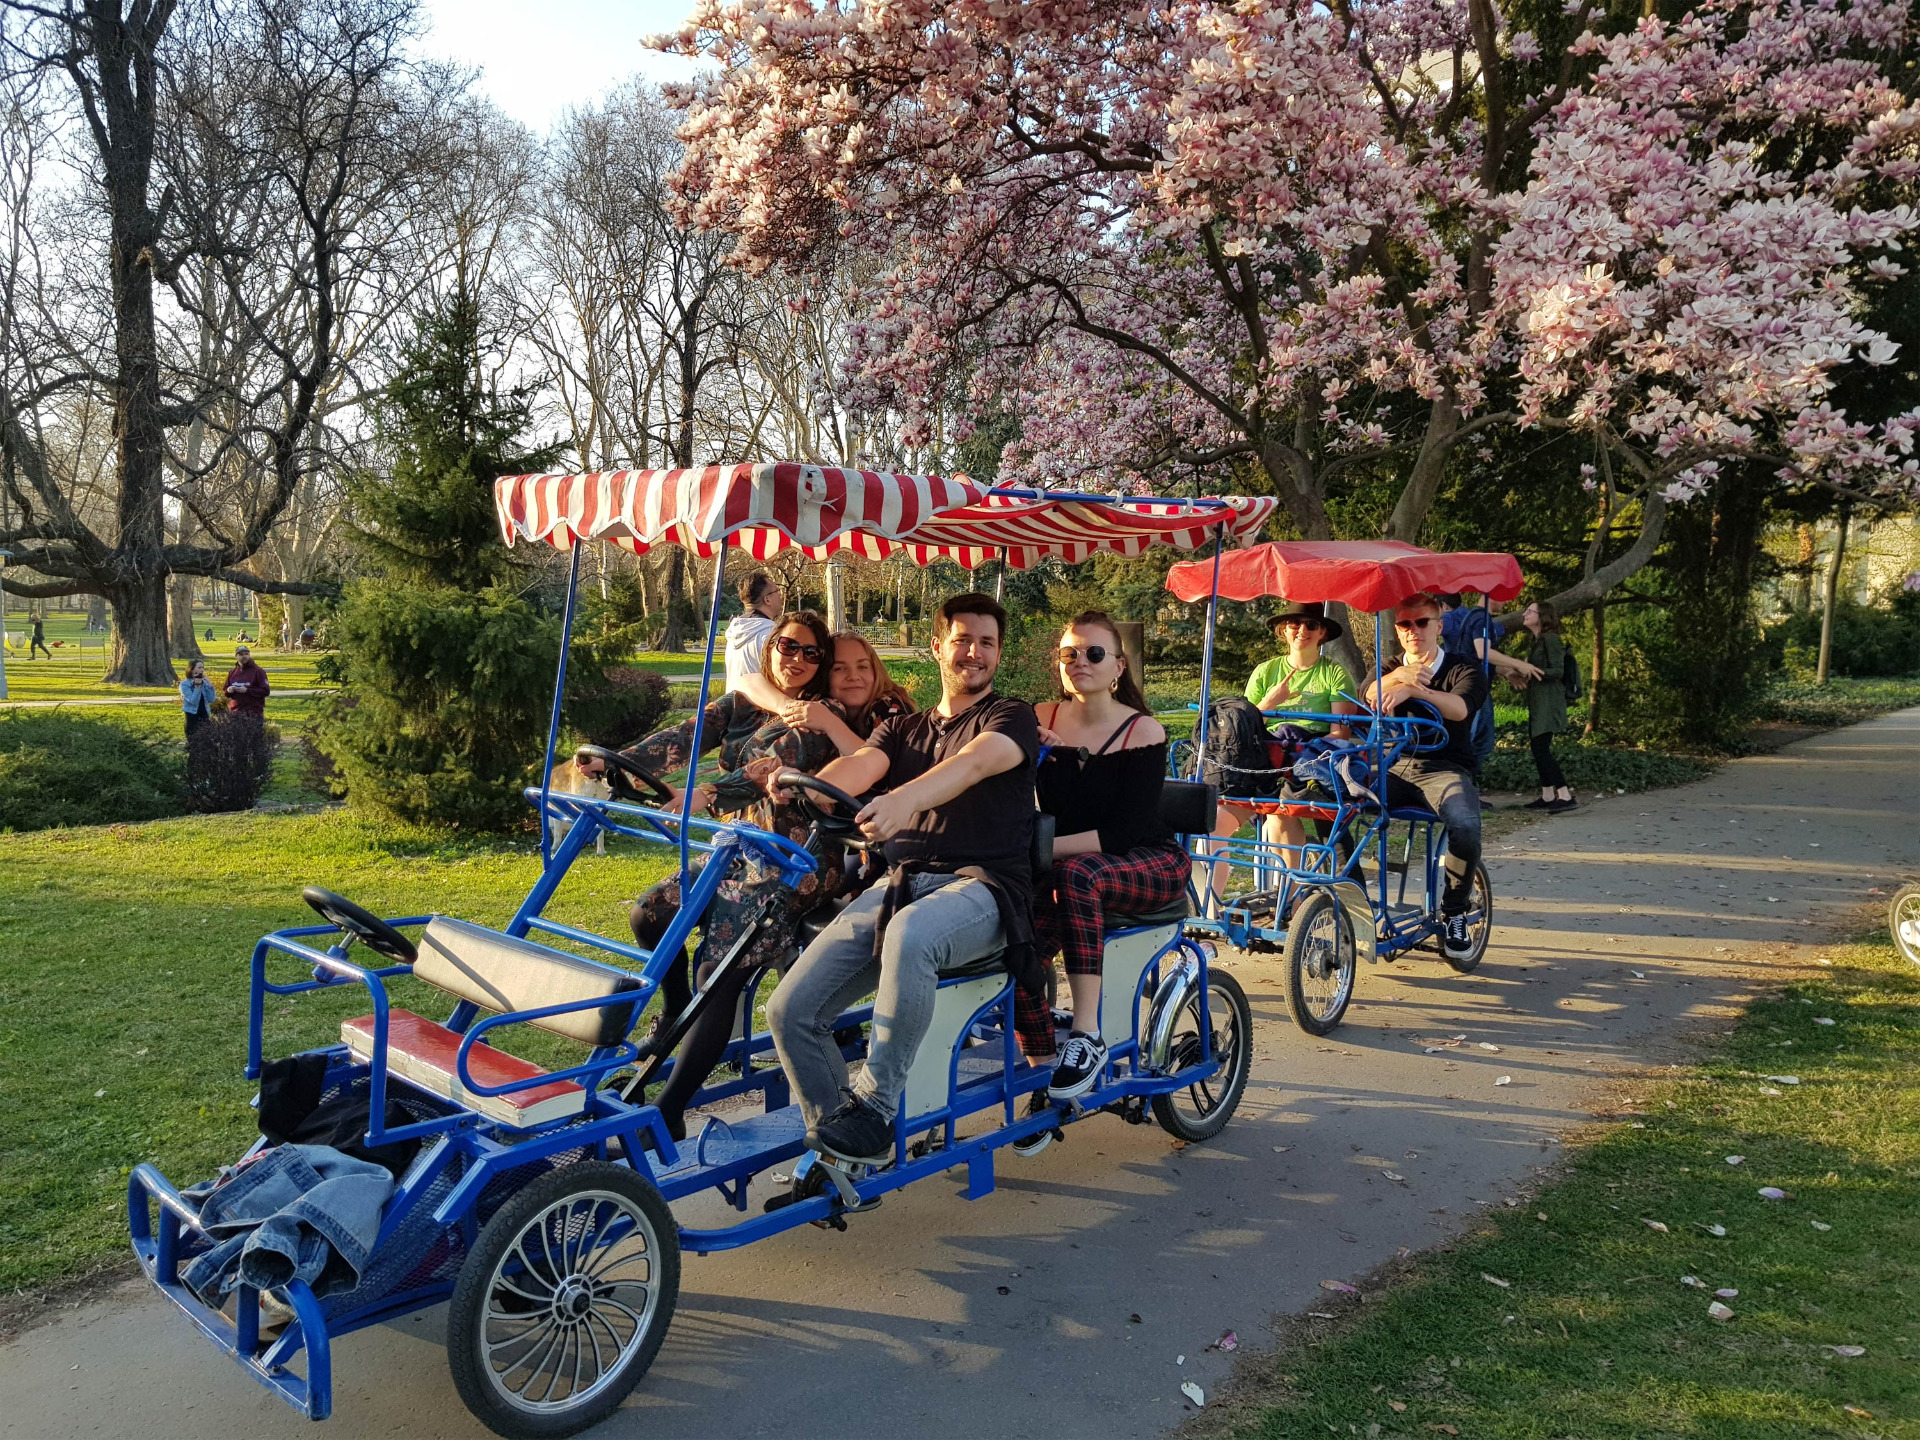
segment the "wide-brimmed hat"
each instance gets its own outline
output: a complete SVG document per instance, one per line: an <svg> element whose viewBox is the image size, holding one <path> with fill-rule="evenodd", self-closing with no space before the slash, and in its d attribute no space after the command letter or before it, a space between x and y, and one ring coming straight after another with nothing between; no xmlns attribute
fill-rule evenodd
<svg viewBox="0 0 1920 1440"><path fill-rule="evenodd" d="M1323 644L1340 638L1344 633L1343 627L1327 615L1324 602L1283 602L1284 608L1269 620L1270 627L1277 633L1284 621L1299 618L1309 620L1323 627L1325 632L1322 638Z"/></svg>

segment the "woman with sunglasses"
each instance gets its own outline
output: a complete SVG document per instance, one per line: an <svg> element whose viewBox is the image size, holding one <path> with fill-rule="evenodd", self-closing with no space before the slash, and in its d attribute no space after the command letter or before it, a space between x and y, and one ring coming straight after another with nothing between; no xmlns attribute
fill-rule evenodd
<svg viewBox="0 0 1920 1440"><path fill-rule="evenodd" d="M828 736L841 756L857 752L881 720L913 712L916 707L904 689L890 675L873 646L862 636L852 631L834 636L828 700L803 697L788 698L762 676L751 677L739 689L755 703L793 728L810 730Z"/></svg>
<svg viewBox="0 0 1920 1440"><path fill-rule="evenodd" d="M749 856L723 881L703 920L703 971L729 954L744 928L758 917L759 927L746 952L714 991L683 1041L675 1067L656 1101L672 1136L684 1138L684 1109L717 1063L731 1038L740 988L762 964L778 963L788 955L801 916L838 892L845 882L843 846L816 839L812 849L819 867L796 886L788 886L778 872ZM787 726L736 689L711 702L705 713L702 750L719 748L721 773L710 783L694 786L694 812L742 816L750 823L805 844L813 829L795 803L775 804L764 791L764 778L780 768L816 771L837 753L828 737ZM783 615L762 654L758 679L785 702L826 699L833 638L823 618L809 611ZM650 949L663 937L682 901L677 873L655 885L634 904L629 918L638 943ZM654 774L668 774L688 764L694 723L690 720L646 738L626 751ZM646 1058L667 1024L685 1008L693 996L684 949L676 955L661 985L662 1008L640 1050Z"/></svg>
<svg viewBox="0 0 1920 1440"><path fill-rule="evenodd" d="M1087 610L1068 623L1056 650L1057 702L1037 707L1043 741L1052 747L1037 769L1038 808L1056 818L1053 871L1036 879L1035 926L1041 955L1065 954L1073 1028L1056 1057L1052 1019L1045 1006L1016 986L1016 1026L1029 1062L1053 1067L1052 1082L1044 1094L1036 1092L1033 1109L1085 1094L1095 1086L1108 1059L1100 1034L1101 969L1108 913L1147 913L1178 901L1188 880L1188 857L1158 816L1167 754L1166 732L1150 713L1122 652L1117 628L1104 612ZM1024 1155L1043 1147L1051 1131L1015 1147Z"/></svg>

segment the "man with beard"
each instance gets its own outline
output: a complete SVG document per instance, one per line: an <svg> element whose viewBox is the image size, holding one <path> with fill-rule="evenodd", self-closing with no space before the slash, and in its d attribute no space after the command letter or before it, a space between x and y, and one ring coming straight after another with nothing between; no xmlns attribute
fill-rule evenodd
<svg viewBox="0 0 1920 1440"><path fill-rule="evenodd" d="M1006 617L1000 605L984 594L964 594L944 602L936 616L933 648L942 676L943 699L933 708L884 720L858 752L830 762L818 776L856 796L885 786L858 814L862 834L885 847L888 875L849 904L795 962L768 1003L767 1016L774 1043L807 1123L809 1147L849 1162L883 1164L892 1149L894 1119L915 1054L930 1024L940 969L1004 951L1007 967L1029 991L1045 993L1033 947L1031 849L1035 810L1034 773L1041 741L1031 705L993 693ZM868 991L875 991L872 1041L864 1072L851 1083L832 1029L839 1014Z"/></svg>

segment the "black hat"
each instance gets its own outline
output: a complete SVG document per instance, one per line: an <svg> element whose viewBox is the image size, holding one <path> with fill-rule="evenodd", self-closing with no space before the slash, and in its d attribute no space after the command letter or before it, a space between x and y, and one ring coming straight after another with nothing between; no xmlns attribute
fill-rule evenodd
<svg viewBox="0 0 1920 1440"><path fill-rule="evenodd" d="M1326 615L1324 602L1283 602L1285 608L1269 620L1270 627L1277 633L1285 620L1303 618L1314 622L1324 628L1323 644L1336 640L1344 634L1344 629L1338 622Z"/></svg>

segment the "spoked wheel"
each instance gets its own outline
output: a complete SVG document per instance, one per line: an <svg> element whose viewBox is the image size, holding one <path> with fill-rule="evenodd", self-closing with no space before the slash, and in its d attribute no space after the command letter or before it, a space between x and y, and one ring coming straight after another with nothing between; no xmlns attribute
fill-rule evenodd
<svg viewBox="0 0 1920 1440"><path fill-rule="evenodd" d="M1920 965L1920 883L1911 883L1896 892L1889 905L1889 928L1893 943L1900 954L1911 963Z"/></svg>
<svg viewBox="0 0 1920 1440"><path fill-rule="evenodd" d="M1483 864L1475 863L1471 878L1471 893L1466 916L1472 943L1470 953L1461 959L1451 956L1435 941L1444 960L1456 971L1463 974L1473 971L1481 961L1489 944L1493 918L1493 904L1489 877Z"/></svg>
<svg viewBox="0 0 1920 1440"><path fill-rule="evenodd" d="M1212 1053L1220 1065L1214 1075L1182 1090L1152 1096L1153 1115L1162 1128L1180 1139L1193 1142L1214 1137L1226 1126L1246 1089L1252 1058L1252 1014L1245 992L1232 974L1209 967L1207 971L1207 1001ZM1201 1062L1204 1053L1198 990L1185 1000L1173 1031L1168 1069L1175 1071Z"/></svg>
<svg viewBox="0 0 1920 1440"><path fill-rule="evenodd" d="M680 1269L677 1229L666 1203L652 1185L626 1166L588 1161L550 1173L527 1185L493 1216L464 1262L452 1296L447 1345L455 1385L468 1408L494 1432L513 1439L571 1436L611 1415L648 1369L666 1334L675 1307Z"/></svg>
<svg viewBox="0 0 1920 1440"><path fill-rule="evenodd" d="M1330 1033L1341 1023L1353 995L1358 960L1348 918L1333 893L1314 887L1299 902L1288 925L1284 956L1288 980L1287 999L1293 1018L1302 1029L1319 1037Z"/></svg>

